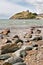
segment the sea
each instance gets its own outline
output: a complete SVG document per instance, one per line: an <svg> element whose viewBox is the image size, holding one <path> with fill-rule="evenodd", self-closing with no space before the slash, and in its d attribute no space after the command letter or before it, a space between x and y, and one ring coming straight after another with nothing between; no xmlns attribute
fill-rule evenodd
<svg viewBox="0 0 43 65"><path fill-rule="evenodd" d="M9 37L11 38L15 35L19 35L20 38L23 38L24 34L26 34L30 28L28 27L34 26L32 27L37 26L43 26L43 20L39 19L41 20L31 19L32 20L28 19L30 20L24 19L20 20L22 19L18 20L16 20L12 19L14 20L10 19L11 20L5 19L1 19L0 22L0 31L1 31L8 28L9 29L10 29Z"/></svg>
<svg viewBox="0 0 43 65"><path fill-rule="evenodd" d="M0 29L7 28L23 28L21 29L26 28L27 28L31 26L43 26L43 20L39 19L41 20L33 19L28 19L30 20L26 19L21 19L23 20L19 19L21 20L16 20L12 19L14 20L10 19L1 19L0 22Z"/></svg>

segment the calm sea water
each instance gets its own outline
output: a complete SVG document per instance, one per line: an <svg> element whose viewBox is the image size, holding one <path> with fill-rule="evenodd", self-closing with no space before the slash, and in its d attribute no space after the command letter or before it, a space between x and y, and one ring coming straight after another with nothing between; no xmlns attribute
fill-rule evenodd
<svg viewBox="0 0 43 65"><path fill-rule="evenodd" d="M5 28L21 28L19 27L23 28L24 27L25 28L26 27L38 25L43 25L43 20L34 20L30 19L32 20L0 20L0 29Z"/></svg>

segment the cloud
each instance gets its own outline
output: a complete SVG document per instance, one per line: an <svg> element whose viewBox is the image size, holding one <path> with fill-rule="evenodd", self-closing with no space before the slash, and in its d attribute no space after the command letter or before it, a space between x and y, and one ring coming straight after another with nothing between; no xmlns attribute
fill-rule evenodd
<svg viewBox="0 0 43 65"><path fill-rule="evenodd" d="M35 4L39 2L43 2L43 0L23 0L28 3Z"/></svg>
<svg viewBox="0 0 43 65"><path fill-rule="evenodd" d="M43 0L24 0L28 5L29 3L35 6L35 8L38 14L39 13L43 13Z"/></svg>
<svg viewBox="0 0 43 65"><path fill-rule="evenodd" d="M7 0L1 0L0 5L0 19L1 17L4 18L8 18L14 14L15 13L25 10L27 10L27 8L14 3L12 3Z"/></svg>
<svg viewBox="0 0 43 65"><path fill-rule="evenodd" d="M25 10L29 10L33 12L42 13L43 13L43 0L0 0L0 19L3 18L8 18L18 12Z"/></svg>

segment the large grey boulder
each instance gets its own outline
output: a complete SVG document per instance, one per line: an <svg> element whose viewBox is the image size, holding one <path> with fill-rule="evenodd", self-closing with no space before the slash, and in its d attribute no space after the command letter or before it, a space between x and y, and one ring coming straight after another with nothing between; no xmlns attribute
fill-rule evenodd
<svg viewBox="0 0 43 65"><path fill-rule="evenodd" d="M23 50L25 50L25 48L29 47L25 45L22 46L22 47L13 53L13 55L17 55L15 56L20 57L20 52ZM24 51L24 53L25 53L25 52Z"/></svg>
<svg viewBox="0 0 43 65"><path fill-rule="evenodd" d="M2 54L4 55L0 55L0 60L5 60L11 57L11 55L9 54Z"/></svg>
<svg viewBox="0 0 43 65"><path fill-rule="evenodd" d="M22 57L22 58L26 56L27 54L25 50L21 50L20 53L20 57Z"/></svg>
<svg viewBox="0 0 43 65"><path fill-rule="evenodd" d="M10 53L17 51L19 48L17 45L12 43L13 44L8 43L10 44L3 45L1 48L1 54Z"/></svg>
<svg viewBox="0 0 43 65"><path fill-rule="evenodd" d="M18 63L19 62L23 62L23 59L19 57L14 57L16 56L12 57L4 61L4 62L8 62L12 64Z"/></svg>
<svg viewBox="0 0 43 65"><path fill-rule="evenodd" d="M12 65L26 65L26 64L22 62L19 62L14 64Z"/></svg>

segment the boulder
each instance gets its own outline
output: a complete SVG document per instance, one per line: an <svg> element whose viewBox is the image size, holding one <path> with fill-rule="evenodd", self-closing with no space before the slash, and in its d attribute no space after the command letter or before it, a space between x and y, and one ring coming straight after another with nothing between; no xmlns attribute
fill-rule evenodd
<svg viewBox="0 0 43 65"><path fill-rule="evenodd" d="M38 47L38 44L32 44L33 47Z"/></svg>
<svg viewBox="0 0 43 65"><path fill-rule="evenodd" d="M23 43L19 42L18 44L17 42L17 45L20 49L22 47Z"/></svg>
<svg viewBox="0 0 43 65"><path fill-rule="evenodd" d="M19 37L20 36L16 35L15 36L14 35L12 39L15 43L19 38Z"/></svg>
<svg viewBox="0 0 43 65"><path fill-rule="evenodd" d="M13 44L8 43L10 44L3 45L1 48L1 54L9 53L17 51L19 48L17 45L12 43Z"/></svg>
<svg viewBox="0 0 43 65"><path fill-rule="evenodd" d="M27 47L26 46L25 50L28 51L32 50L34 48L31 46Z"/></svg>
<svg viewBox="0 0 43 65"><path fill-rule="evenodd" d="M26 65L26 63L20 62L16 63L12 65Z"/></svg>
<svg viewBox="0 0 43 65"><path fill-rule="evenodd" d="M19 43L19 42L23 43L23 40L19 39L15 41L15 43Z"/></svg>
<svg viewBox="0 0 43 65"><path fill-rule="evenodd" d="M34 36L29 40L32 41L37 41L42 40L42 36Z"/></svg>
<svg viewBox="0 0 43 65"><path fill-rule="evenodd" d="M26 43L30 42L28 38L27 40L25 40Z"/></svg>
<svg viewBox="0 0 43 65"><path fill-rule="evenodd" d="M12 41L6 38L4 38L3 40L2 38L2 43L12 43Z"/></svg>
<svg viewBox="0 0 43 65"><path fill-rule="evenodd" d="M26 56L27 54L25 50L21 50L20 53L20 57L22 57L22 58Z"/></svg>
<svg viewBox="0 0 43 65"><path fill-rule="evenodd" d="M28 33L26 33L24 37L25 38L32 38L32 35Z"/></svg>
<svg viewBox="0 0 43 65"><path fill-rule="evenodd" d="M3 41L1 42L5 43L9 40L6 38L5 38L1 40Z"/></svg>
<svg viewBox="0 0 43 65"><path fill-rule="evenodd" d="M17 44L18 43L20 42L23 43L23 40L17 38L13 38L15 39L12 39L12 42Z"/></svg>
<svg viewBox="0 0 43 65"><path fill-rule="evenodd" d="M12 57L4 61L4 62L8 62L12 64L18 63L19 62L23 62L23 59L19 57L14 57L16 56Z"/></svg>
<svg viewBox="0 0 43 65"><path fill-rule="evenodd" d="M11 57L11 55L9 54L2 54L4 55L0 55L0 60L5 60Z"/></svg>
<svg viewBox="0 0 43 65"><path fill-rule="evenodd" d="M41 32L42 31L38 29L37 28L36 33L40 34Z"/></svg>
<svg viewBox="0 0 43 65"><path fill-rule="evenodd" d="M20 36L16 35L12 38L20 38L18 37Z"/></svg>
<svg viewBox="0 0 43 65"><path fill-rule="evenodd" d="M6 62L2 65L13 65L10 63Z"/></svg>
<svg viewBox="0 0 43 65"><path fill-rule="evenodd" d="M35 47L31 50L38 50L38 47Z"/></svg>
<svg viewBox="0 0 43 65"><path fill-rule="evenodd" d="M10 33L10 29L6 29L2 31L1 34L8 35L6 34Z"/></svg>

